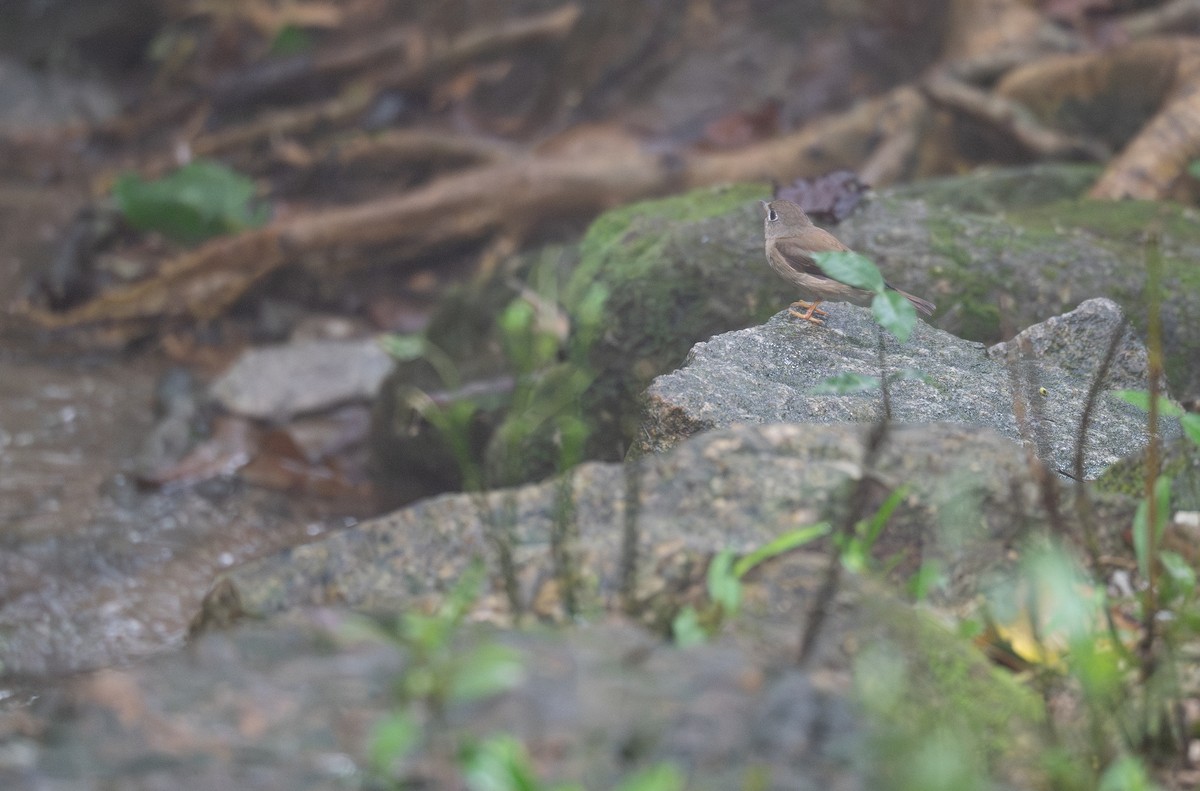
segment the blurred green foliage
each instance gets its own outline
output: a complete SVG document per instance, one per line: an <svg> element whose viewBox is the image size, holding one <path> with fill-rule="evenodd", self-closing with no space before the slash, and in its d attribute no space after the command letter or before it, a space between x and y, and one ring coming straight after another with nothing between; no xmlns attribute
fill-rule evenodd
<svg viewBox="0 0 1200 791"><path fill-rule="evenodd" d="M252 180L216 162L197 160L158 180L146 181L131 173L122 175L113 186L113 195L121 212L129 223L138 230L158 232L177 242L195 244L212 237L264 225L269 215L269 207L253 203L256 188Z"/></svg>

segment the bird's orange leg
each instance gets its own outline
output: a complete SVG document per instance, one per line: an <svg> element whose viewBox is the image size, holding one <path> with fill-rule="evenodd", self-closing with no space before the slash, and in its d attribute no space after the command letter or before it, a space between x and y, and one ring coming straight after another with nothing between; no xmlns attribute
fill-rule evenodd
<svg viewBox="0 0 1200 791"><path fill-rule="evenodd" d="M828 315L825 311L818 308L821 300L810 302L799 300L791 304L789 309L790 315L796 318L820 325L824 323L824 317ZM806 312L802 313L796 309L798 307Z"/></svg>

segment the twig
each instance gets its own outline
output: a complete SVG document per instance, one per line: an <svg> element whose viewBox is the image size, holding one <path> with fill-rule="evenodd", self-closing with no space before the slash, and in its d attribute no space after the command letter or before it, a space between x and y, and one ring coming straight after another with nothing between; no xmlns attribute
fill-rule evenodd
<svg viewBox="0 0 1200 791"><path fill-rule="evenodd" d="M1075 507L1085 539L1085 544L1093 569L1099 569L1100 549L1094 523L1094 513L1084 480L1084 467L1087 437L1094 409L1102 388L1109 373L1128 326L1128 318L1123 314L1121 319L1112 336L1086 396L1075 440L1075 455L1073 463L1073 477L1076 482L1075 493Z"/></svg>
<svg viewBox="0 0 1200 791"><path fill-rule="evenodd" d="M859 477L850 495L848 508L835 534L847 540L853 537L857 525L865 516L872 477L870 473L876 463L890 429L891 414L890 391L886 373L885 341L882 328L878 330L878 354L882 400L882 417L872 427L867 438ZM820 631L830 611L839 586L842 567L841 551L835 540L831 545L824 576L808 610L801 636L797 660L799 665L805 665L812 657Z"/></svg>
<svg viewBox="0 0 1200 791"><path fill-rule="evenodd" d="M1064 134L1039 123L1027 109L1017 102L985 91L955 78L946 73L936 73L925 80L921 85L922 92L935 104L991 126L1017 142L1037 156L1051 158L1081 159L1103 161L1111 155L1109 148L1099 141Z"/></svg>
<svg viewBox="0 0 1200 791"><path fill-rule="evenodd" d="M881 127L882 141L874 150L859 170L859 177L865 184L884 185L898 181L910 172L929 118L929 101L916 90L896 91L888 111L881 115Z"/></svg>
<svg viewBox="0 0 1200 791"><path fill-rule="evenodd" d="M380 134L327 144L317 149L316 156L317 160L331 160L340 166L351 167L364 165L383 166L396 164L453 162L477 164L494 164L515 159L520 152L517 148L500 140L446 133L441 131L404 129L388 131Z"/></svg>
<svg viewBox="0 0 1200 791"><path fill-rule="evenodd" d="M535 229L556 221L589 217L610 207L653 196L706 185L775 177L783 180L851 164L871 149L884 98L863 103L848 113L811 124L799 132L741 151L710 154L649 151L630 140L628 146L584 158L573 154L532 154L506 161L451 173L412 191L359 204L290 216L265 227L208 243L165 264L154 277L102 293L93 300L61 313L26 304L15 310L45 328L126 325L131 337L150 330L145 320L214 318L234 303L257 279L309 253L388 244L393 262L414 259L447 244L486 240L497 234Z"/></svg>
<svg viewBox="0 0 1200 791"><path fill-rule="evenodd" d="M1146 237L1147 342L1149 383L1148 430L1148 445L1146 451L1145 499L1147 504L1146 515L1146 537L1147 579L1144 593L1142 635L1138 650L1142 658L1141 671L1145 680L1152 673L1156 660L1153 649L1157 632L1158 600L1158 505L1156 493L1161 453L1159 430L1159 414L1158 403L1163 375L1163 360L1161 310L1161 269L1160 239L1158 231L1152 230Z"/></svg>
<svg viewBox="0 0 1200 791"><path fill-rule="evenodd" d="M1126 15L1116 23L1117 28L1132 38L1139 38L1162 34L1178 34L1186 29L1195 32L1200 25L1200 0L1174 0L1163 5L1138 13Z"/></svg>
<svg viewBox="0 0 1200 791"><path fill-rule="evenodd" d="M583 12L577 3L568 3L557 9L539 15L514 20L498 25L470 31L441 46L431 46L427 56L416 62L404 63L385 72L380 80L383 86L400 89L409 88L428 80L431 76L541 41L562 39L571 31Z"/></svg>

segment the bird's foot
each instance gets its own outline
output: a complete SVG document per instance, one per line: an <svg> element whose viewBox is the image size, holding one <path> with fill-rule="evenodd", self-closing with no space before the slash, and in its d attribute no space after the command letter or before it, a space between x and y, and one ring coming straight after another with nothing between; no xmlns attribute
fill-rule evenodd
<svg viewBox="0 0 1200 791"><path fill-rule="evenodd" d="M800 300L793 303L789 308L790 315L796 318L810 322L819 326L824 324L824 317L828 315L826 311L819 309L820 300L811 302Z"/></svg>

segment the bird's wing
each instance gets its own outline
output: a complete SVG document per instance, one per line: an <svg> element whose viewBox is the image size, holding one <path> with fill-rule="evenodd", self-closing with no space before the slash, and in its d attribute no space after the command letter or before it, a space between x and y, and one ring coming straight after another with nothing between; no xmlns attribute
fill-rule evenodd
<svg viewBox="0 0 1200 791"><path fill-rule="evenodd" d="M813 228L807 231L803 241L795 237L784 237L775 239L775 248L790 267L801 273L818 277L828 277L812 259L812 253L818 251L845 251L849 249L827 231Z"/></svg>

